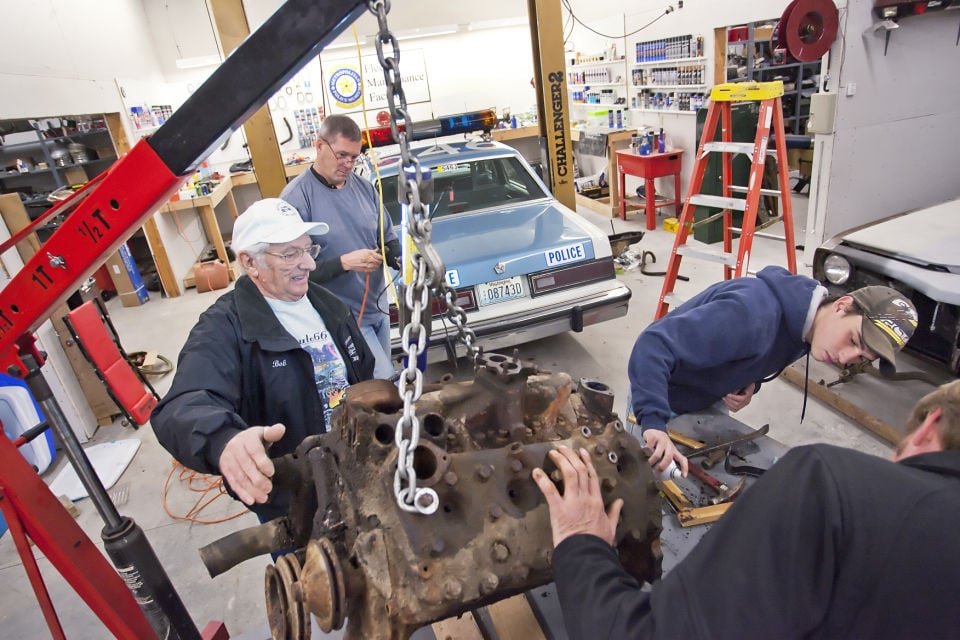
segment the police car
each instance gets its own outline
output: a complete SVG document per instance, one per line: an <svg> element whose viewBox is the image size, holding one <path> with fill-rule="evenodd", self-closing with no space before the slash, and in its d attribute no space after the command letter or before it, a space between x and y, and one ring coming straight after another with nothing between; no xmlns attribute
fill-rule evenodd
<svg viewBox="0 0 960 640"><path fill-rule="evenodd" d="M431 171L434 195L429 205L433 243L444 261L446 282L457 291L458 304L465 309L469 325L485 350L496 350L625 316L631 291L616 279L610 241L598 228L558 202L523 158L514 148L484 139L470 141L414 143L412 151L423 169ZM376 169L363 172L371 181L381 180L384 204L401 234L401 210L397 200L398 155L384 156L382 150L376 157ZM429 361L453 354L458 330L446 320L441 302L435 302ZM395 313L391 313L393 354L398 357L402 351ZM464 355L465 349L457 343L457 355Z"/></svg>

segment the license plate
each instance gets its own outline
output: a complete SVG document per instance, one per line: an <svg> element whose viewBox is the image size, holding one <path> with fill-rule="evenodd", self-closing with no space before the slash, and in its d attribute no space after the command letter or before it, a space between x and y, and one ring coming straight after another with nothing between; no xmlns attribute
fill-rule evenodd
<svg viewBox="0 0 960 640"><path fill-rule="evenodd" d="M521 298L526 296L522 278L518 276L512 277L476 285L479 306L484 306Z"/></svg>

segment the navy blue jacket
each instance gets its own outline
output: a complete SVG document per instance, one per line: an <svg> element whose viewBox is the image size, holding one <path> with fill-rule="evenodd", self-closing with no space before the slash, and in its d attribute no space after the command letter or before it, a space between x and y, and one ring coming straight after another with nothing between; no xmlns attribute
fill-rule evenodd
<svg viewBox="0 0 960 640"><path fill-rule="evenodd" d="M177 372L170 390L153 411L151 424L161 445L186 467L205 473L219 474L218 462L227 441L248 426L266 426L282 422L287 429L283 438L271 446L269 453L272 458L293 452L306 436L326 432L321 401L316 387L311 357L283 327L254 283L246 275L237 281L234 290L222 296L201 315L180 353ZM372 377L374 360L350 310L335 296L321 286L311 283L307 296L322 318L345 363L348 382L352 384ZM265 520L285 513L289 496L276 495L266 504L249 507Z"/></svg>
<svg viewBox="0 0 960 640"><path fill-rule="evenodd" d="M615 549L595 536L579 535L565 539L556 549L552 563L560 602L570 640L634 639L735 640L846 639L931 639L960 638L960 610L957 606L957 578L960 574L957 533L960 528L960 451L952 450L916 455L895 463L862 453L828 445L796 447L743 494L683 560L647 593L621 566Z"/></svg>
<svg viewBox="0 0 960 640"><path fill-rule="evenodd" d="M713 285L649 326L637 338L628 366L632 407L638 423L644 428L664 429L672 414L682 414L706 409L728 394L777 373L806 353L809 347L802 333L814 290L819 286L815 279L793 274L781 267L769 266L760 271L755 278L736 278Z"/></svg>

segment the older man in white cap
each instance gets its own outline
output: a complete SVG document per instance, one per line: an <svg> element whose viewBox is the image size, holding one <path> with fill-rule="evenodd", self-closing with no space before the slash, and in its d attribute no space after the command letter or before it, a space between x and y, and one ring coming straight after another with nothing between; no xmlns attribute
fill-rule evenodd
<svg viewBox="0 0 960 640"><path fill-rule="evenodd" d="M251 205L235 222L232 247L246 275L237 281L234 290L222 296L199 318L180 354L177 372L170 390L152 414L151 422L160 443L182 464L197 471L222 475L230 492L249 506L262 521L286 514L290 496L278 490L271 496L273 467L270 457L291 453L306 436L328 431L330 416L349 385L372 377L374 360L350 310L336 296L308 279L320 249L309 236L327 233L327 224L304 222L295 208L280 199L265 199Z"/></svg>

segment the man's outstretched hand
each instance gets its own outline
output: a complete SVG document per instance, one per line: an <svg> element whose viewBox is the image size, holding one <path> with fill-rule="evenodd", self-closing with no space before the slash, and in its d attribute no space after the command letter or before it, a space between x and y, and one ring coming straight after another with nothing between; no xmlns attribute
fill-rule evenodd
<svg viewBox="0 0 960 640"><path fill-rule="evenodd" d="M236 495L246 504L265 503L272 488L272 477L274 473L274 466L267 454L267 450L272 443L280 440L286 431L284 425L278 423L268 427L255 426L245 429L229 440L220 457L218 465L222 475Z"/></svg>
<svg viewBox="0 0 960 640"><path fill-rule="evenodd" d="M592 534L613 545L616 529L623 503L623 499L617 499L611 506L608 514L604 509L598 478L588 452L581 447L578 454L566 447L560 446L548 454L562 474L564 491L562 497L557 488L542 469L534 468L532 476L546 499L550 514L554 546L558 545L566 538L576 534Z"/></svg>

